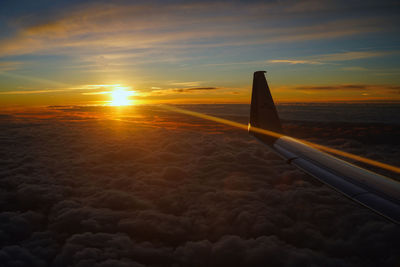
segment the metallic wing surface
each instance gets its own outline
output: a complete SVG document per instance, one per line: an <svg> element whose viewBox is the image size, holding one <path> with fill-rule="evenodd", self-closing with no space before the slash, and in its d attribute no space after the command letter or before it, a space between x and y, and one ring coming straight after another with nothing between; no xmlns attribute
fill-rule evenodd
<svg viewBox="0 0 400 267"><path fill-rule="evenodd" d="M249 128L249 132L283 158L288 163L300 169L314 177L353 200L398 224L400 223L400 183L392 179L367 170L357 166L314 148L299 140L284 135L282 129L281 123L264 74L266 71L258 71L254 73L251 106ZM254 128L259 128L281 134L272 136L266 135L254 130Z"/></svg>

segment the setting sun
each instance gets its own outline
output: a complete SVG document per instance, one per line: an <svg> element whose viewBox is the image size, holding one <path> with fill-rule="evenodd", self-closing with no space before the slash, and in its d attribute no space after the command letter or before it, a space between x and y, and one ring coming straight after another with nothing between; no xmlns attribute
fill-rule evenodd
<svg viewBox="0 0 400 267"><path fill-rule="evenodd" d="M111 99L110 105L113 106L121 106L132 105L133 103L133 101L128 98L133 95L134 95L134 91L128 91L123 87L116 87L111 93L112 101Z"/></svg>

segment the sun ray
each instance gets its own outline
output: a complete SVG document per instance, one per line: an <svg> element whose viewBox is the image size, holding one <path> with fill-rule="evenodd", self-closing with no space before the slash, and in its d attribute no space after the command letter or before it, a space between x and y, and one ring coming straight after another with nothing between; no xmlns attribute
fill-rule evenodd
<svg viewBox="0 0 400 267"><path fill-rule="evenodd" d="M293 138L292 138L318 149L326 152L351 159L377 167L391 171L396 173L400 173L400 168L398 167L377 161L350 153L335 149L308 141L301 139ZM196 117L216 122L234 127L248 131L248 125L225 119L209 115L176 107L169 105L160 105L159 107L172 111ZM275 132L255 127L252 127L252 131L269 136L278 138L282 137L282 134Z"/></svg>

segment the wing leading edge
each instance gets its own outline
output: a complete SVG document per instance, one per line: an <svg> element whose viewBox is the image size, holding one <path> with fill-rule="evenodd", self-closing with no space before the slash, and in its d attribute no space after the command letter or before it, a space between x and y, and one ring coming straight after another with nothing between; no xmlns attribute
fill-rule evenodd
<svg viewBox="0 0 400 267"><path fill-rule="evenodd" d="M262 142L267 145L290 164L295 166L300 169L340 192L349 198L361 204L396 223L400 225L400 183L389 178L375 173L359 167L314 148L296 139L283 135L281 124L263 71L258 71L254 73L249 129L249 132ZM273 137L261 134L252 130L254 127L279 133L282 137Z"/></svg>

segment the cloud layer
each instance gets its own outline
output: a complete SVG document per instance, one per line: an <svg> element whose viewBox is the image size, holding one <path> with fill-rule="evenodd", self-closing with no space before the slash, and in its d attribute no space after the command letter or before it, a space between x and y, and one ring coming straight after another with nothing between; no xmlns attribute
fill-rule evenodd
<svg viewBox="0 0 400 267"><path fill-rule="evenodd" d="M399 263L399 228L350 201L288 165L245 133L225 126L145 106L133 108L122 114L110 108L53 107L36 113L22 112L1 116L0 192L0 261L6 266L178 266L384 266L394 266ZM303 137L315 136L313 140L394 164L400 157L399 143L393 141L399 130L397 125L370 125L366 128L361 124L301 122L292 120L284 123L288 133ZM224 106L196 106L204 112L220 113L227 117L246 121Z"/></svg>

